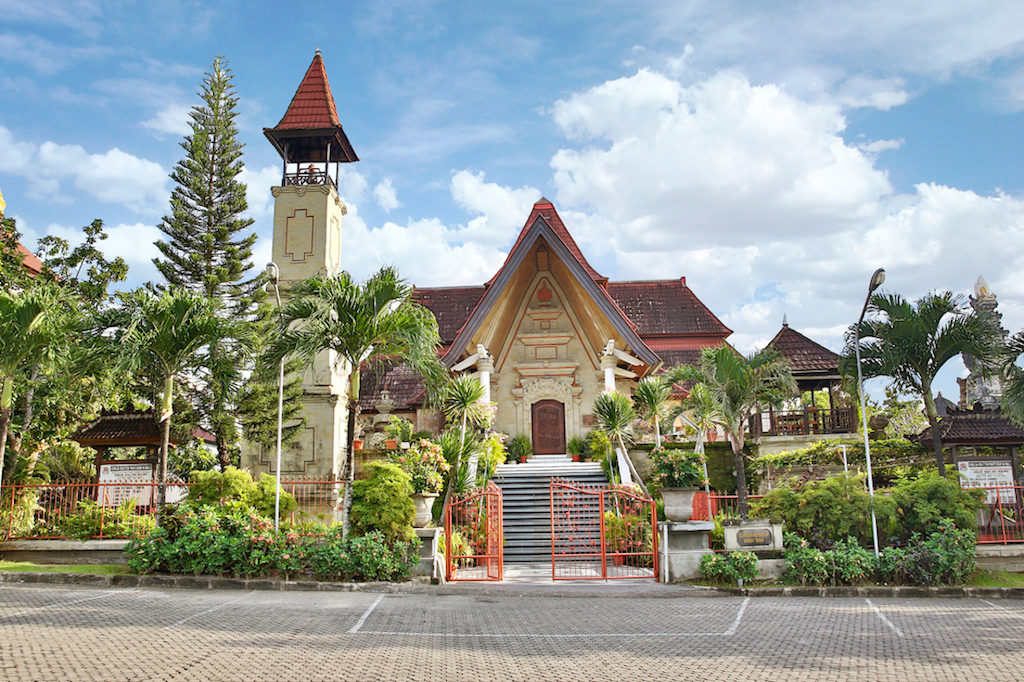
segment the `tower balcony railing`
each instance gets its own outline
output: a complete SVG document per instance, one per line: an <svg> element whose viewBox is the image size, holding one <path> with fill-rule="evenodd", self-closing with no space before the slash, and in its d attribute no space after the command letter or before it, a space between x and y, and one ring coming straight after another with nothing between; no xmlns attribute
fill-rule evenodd
<svg viewBox="0 0 1024 682"><path fill-rule="evenodd" d="M310 167L294 173L285 173L282 182L282 186L301 186L324 185L332 186L337 191L337 186L333 178L321 168Z"/></svg>

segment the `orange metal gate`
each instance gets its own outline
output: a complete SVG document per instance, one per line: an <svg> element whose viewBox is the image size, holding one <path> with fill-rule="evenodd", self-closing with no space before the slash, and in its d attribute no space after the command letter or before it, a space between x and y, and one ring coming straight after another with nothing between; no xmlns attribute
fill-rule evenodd
<svg viewBox="0 0 1024 682"><path fill-rule="evenodd" d="M477 490L451 502L445 512L444 550L446 559L446 580L451 581L501 581L503 576L502 494L497 485L490 480L484 489Z"/></svg>
<svg viewBox="0 0 1024 682"><path fill-rule="evenodd" d="M551 488L552 580L648 578L658 580L658 548L656 507L654 501L631 486L591 487L560 479L552 479Z"/></svg>

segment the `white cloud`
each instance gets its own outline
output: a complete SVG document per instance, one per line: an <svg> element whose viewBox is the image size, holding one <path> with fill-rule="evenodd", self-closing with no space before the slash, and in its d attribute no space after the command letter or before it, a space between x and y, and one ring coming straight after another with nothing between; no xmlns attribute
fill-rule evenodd
<svg viewBox="0 0 1024 682"><path fill-rule="evenodd" d="M99 45L84 47L77 47L64 44L56 44L34 35L18 33L0 34L0 59L21 63L45 74L52 74L74 63L106 56L113 52L113 48Z"/></svg>
<svg viewBox="0 0 1024 682"><path fill-rule="evenodd" d="M160 277L151 259L161 256L154 243L164 235L153 225L140 223L128 224L122 223L113 226L109 225L104 226L107 238L97 243L97 248L109 259L120 257L129 265L129 277L134 282L152 281ZM82 242L83 232L80 227L71 227L54 223L48 226L43 233L47 236L57 236L67 241L73 249Z"/></svg>
<svg viewBox="0 0 1024 682"><path fill-rule="evenodd" d="M907 101L908 96L903 88L904 84L903 80L898 78L880 79L859 75L849 79L840 86L837 96L839 103L848 108L874 108L886 111Z"/></svg>
<svg viewBox="0 0 1024 682"><path fill-rule="evenodd" d="M394 187L391 178L385 178L374 187L373 191L373 195L376 202L385 212L389 212L401 206Z"/></svg>
<svg viewBox="0 0 1024 682"><path fill-rule="evenodd" d="M65 204L72 200L61 187L62 180L70 179L74 186L101 201L119 204L139 213L158 213L166 206L168 194L166 189L167 173L159 164L127 153L115 148L100 154L90 154L80 145L60 145L51 141L44 142L40 145L17 141L8 129L0 125L0 170L27 179L30 188L29 196Z"/></svg>
<svg viewBox="0 0 1024 682"><path fill-rule="evenodd" d="M485 173L462 170L453 174L450 186L452 197L459 206L470 212L478 215L470 220L458 233L459 240L470 241L493 247L509 244L522 227L533 205L541 196L540 190L527 186L513 189L485 181Z"/></svg>
<svg viewBox="0 0 1024 682"><path fill-rule="evenodd" d="M144 121L139 125L153 130L160 134L168 134L176 136L183 136L191 133L190 116L191 107L184 104L168 104L161 109L150 119Z"/></svg>
<svg viewBox="0 0 1024 682"><path fill-rule="evenodd" d="M250 167L245 167L238 179L246 185L246 195L249 215L257 220L272 218L273 208L273 197L270 191L271 187L281 184L281 165L271 165L255 170Z"/></svg>

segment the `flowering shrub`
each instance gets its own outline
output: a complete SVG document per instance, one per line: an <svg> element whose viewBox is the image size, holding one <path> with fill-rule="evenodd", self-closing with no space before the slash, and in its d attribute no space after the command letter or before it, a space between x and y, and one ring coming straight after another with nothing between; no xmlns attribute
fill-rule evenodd
<svg viewBox="0 0 1024 682"><path fill-rule="evenodd" d="M669 450L663 447L654 447L650 453L650 458L653 469L652 484L659 488L694 487L704 486L705 482L703 471L704 458L702 454L675 449Z"/></svg>
<svg viewBox="0 0 1024 682"><path fill-rule="evenodd" d="M741 579L747 582L753 581L757 576L757 556L751 551L735 551L727 554L718 553L706 554L701 557L701 570L705 579L724 583L734 583Z"/></svg>
<svg viewBox="0 0 1024 682"><path fill-rule="evenodd" d="M351 511L352 528L355 535L364 535L379 530L389 542L416 541L416 535L412 525L416 513L411 496L413 491L409 475L392 462L371 462L367 467L370 473L369 478L355 481L353 485L353 499Z"/></svg>
<svg viewBox="0 0 1024 682"><path fill-rule="evenodd" d="M270 520L255 513L243 505L229 503L221 507L182 505L167 512L165 525L156 529L146 537L135 537L125 548L127 564L138 573L183 573L254 577L312 578L320 580L354 580L359 581L400 580L408 577L411 565L417 560L417 543L405 541L389 543L382 533L374 530L363 536L342 539L340 528L328 529L323 535L305 536L290 530L274 531Z"/></svg>
<svg viewBox="0 0 1024 682"><path fill-rule="evenodd" d="M393 451L388 458L410 477L413 493L436 494L442 492L444 481L443 474L449 470L450 466L446 460L440 445L428 439L419 439L406 451Z"/></svg>

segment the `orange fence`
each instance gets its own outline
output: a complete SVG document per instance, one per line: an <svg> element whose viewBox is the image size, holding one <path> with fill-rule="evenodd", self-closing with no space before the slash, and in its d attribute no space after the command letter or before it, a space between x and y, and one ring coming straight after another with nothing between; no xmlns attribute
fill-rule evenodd
<svg viewBox="0 0 1024 682"><path fill-rule="evenodd" d="M159 485L149 478L113 483L97 483L93 481L74 481L46 484L13 484L0 487L0 539L86 539L125 538L135 535L146 535L155 525L155 509ZM281 489L296 499L297 507L281 520L293 524L304 521L331 523L342 498L345 481L325 480L281 480ZM173 504L184 499L192 482L174 481L167 485L167 502Z"/></svg>

